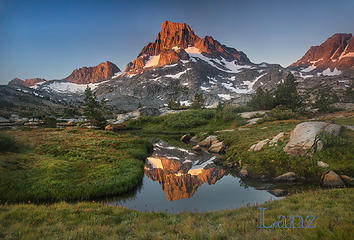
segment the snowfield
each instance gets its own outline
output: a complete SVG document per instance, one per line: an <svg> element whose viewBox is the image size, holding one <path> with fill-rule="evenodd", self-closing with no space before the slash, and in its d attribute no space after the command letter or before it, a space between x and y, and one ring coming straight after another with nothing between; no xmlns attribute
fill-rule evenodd
<svg viewBox="0 0 354 240"><path fill-rule="evenodd" d="M149 60L146 63L144 67L145 68L157 66L160 58L160 54L156 56L150 56Z"/></svg>
<svg viewBox="0 0 354 240"><path fill-rule="evenodd" d="M221 57L221 60L217 59L208 58L201 54L201 52L198 48L194 47L189 47L184 50L189 54L189 55L192 59L193 58L195 62L197 58L206 62L216 68L222 71L230 73L237 73L241 72L242 69L252 69L253 67L249 65L240 65L235 62L237 61L229 62L225 60L225 59ZM220 68L216 63L217 63L227 69Z"/></svg>
<svg viewBox="0 0 354 240"><path fill-rule="evenodd" d="M48 91L52 91L60 93L83 93L87 87L87 86L91 88L92 90L96 88L101 84L105 82L86 84L78 84L70 82L62 81L54 81L52 82L46 82L46 84L41 83L33 86L30 88L37 89L40 87L38 85L42 85L41 88L44 90Z"/></svg>
<svg viewBox="0 0 354 240"><path fill-rule="evenodd" d="M322 72L322 75L327 76L333 76L340 75L342 72L336 68L332 71L331 72L330 68L328 68Z"/></svg>

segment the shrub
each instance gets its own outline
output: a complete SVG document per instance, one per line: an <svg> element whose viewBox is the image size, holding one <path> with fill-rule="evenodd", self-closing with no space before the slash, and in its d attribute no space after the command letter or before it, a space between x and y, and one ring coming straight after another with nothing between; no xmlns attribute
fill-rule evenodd
<svg viewBox="0 0 354 240"><path fill-rule="evenodd" d="M336 136L325 131L323 131L318 135L318 139L320 139L323 143L325 147L329 147L345 145L345 141L341 138L342 137Z"/></svg>
<svg viewBox="0 0 354 240"><path fill-rule="evenodd" d="M80 115L80 114L77 108L68 108L64 109L64 111L62 117L65 118L70 118L75 117Z"/></svg>
<svg viewBox="0 0 354 240"><path fill-rule="evenodd" d="M56 128L56 118L49 116L47 116L43 119L44 123L44 127L49 128Z"/></svg>
<svg viewBox="0 0 354 240"><path fill-rule="evenodd" d="M13 152L17 151L18 148L16 142L9 136L2 133L0 133L0 152Z"/></svg>
<svg viewBox="0 0 354 240"><path fill-rule="evenodd" d="M198 126L207 124L211 118L213 118L215 114L213 110L190 110L179 113L167 115L164 119L164 123L166 127L176 129L183 129L196 127Z"/></svg>
<svg viewBox="0 0 354 240"><path fill-rule="evenodd" d="M214 118L222 120L224 122L229 122L235 120L240 120L241 118L240 114L238 112L238 108L229 104L227 105L218 105L217 111Z"/></svg>
<svg viewBox="0 0 354 240"><path fill-rule="evenodd" d="M205 103L205 99L203 98L203 94L201 93L195 93L194 99L191 105L191 108L194 109L198 109L203 108Z"/></svg>
<svg viewBox="0 0 354 240"><path fill-rule="evenodd" d="M301 108L303 99L300 96L297 91L297 85L295 77L290 73L289 73L284 82L277 85L277 87L274 92L264 91L260 86L257 90L248 104L248 106L254 110L271 109L277 106L282 105L293 110L293 111L297 110Z"/></svg>
<svg viewBox="0 0 354 240"><path fill-rule="evenodd" d="M313 105L313 107L318 109L319 112L333 112L336 110L335 108L331 106L331 104L339 101L338 97L336 94L332 94L328 92L321 92L317 97L315 102Z"/></svg>
<svg viewBox="0 0 354 240"><path fill-rule="evenodd" d="M104 115L105 113L105 101L103 98L100 103L99 101L98 101L96 96L88 86L87 87L84 93L84 113L85 115L93 126L98 126L96 127L104 128L105 127L107 123Z"/></svg>
<svg viewBox="0 0 354 240"><path fill-rule="evenodd" d="M285 120L290 119L295 117L296 115L292 110L287 108L287 107L280 105L271 110L268 114L268 115L265 119L266 121L277 120Z"/></svg>
<svg viewBox="0 0 354 240"><path fill-rule="evenodd" d="M70 129L69 128L68 133L78 133L79 132L78 129Z"/></svg>
<svg viewBox="0 0 354 240"><path fill-rule="evenodd" d="M274 99L271 92L267 91L265 93L261 87L258 87L258 88L252 98L248 104L249 107L253 110L264 110L271 109L274 105Z"/></svg>

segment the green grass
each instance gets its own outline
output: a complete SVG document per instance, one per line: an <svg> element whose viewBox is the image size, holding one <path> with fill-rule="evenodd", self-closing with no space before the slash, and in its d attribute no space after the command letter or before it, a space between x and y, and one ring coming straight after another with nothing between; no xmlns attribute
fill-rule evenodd
<svg viewBox="0 0 354 240"><path fill-rule="evenodd" d="M145 116L130 120L127 123L130 128L135 129L139 129L139 132L143 134L178 134L182 135L186 133L190 133L197 134L203 132L207 132L211 134L218 130L227 128L236 127L245 124L245 120L240 118L240 116L235 112L231 113L226 116L215 110L205 109L198 110L189 110L174 114L164 115L165 116L149 117Z"/></svg>
<svg viewBox="0 0 354 240"><path fill-rule="evenodd" d="M108 132L80 129L63 130L59 129L35 129L26 131L14 130L5 132L22 145L26 145L17 152L0 152L0 199L10 201L45 200L49 201L86 199L123 193L137 186L142 181L144 161L152 148L150 143L128 134L120 135Z"/></svg>
<svg viewBox="0 0 354 240"><path fill-rule="evenodd" d="M354 232L354 206L352 202L354 195L354 189L335 189L331 190L320 190L296 194L281 200L268 202L259 206L247 207L234 210L221 211L206 213L184 213L175 215L162 213L143 213L120 207L108 206L100 203L86 202L81 202L73 204L62 202L49 205L18 204L10 205L0 204L0 238L11 239L312 239L352 239ZM316 228L310 229L259 229L260 221L260 207L265 208L265 224L269 225L275 221L277 216L282 215L288 217L301 215L304 219L309 215L316 215Z"/></svg>
<svg viewBox="0 0 354 240"><path fill-rule="evenodd" d="M218 138L222 139L227 146L225 155L222 162L226 165L227 163L237 164L241 161L242 164L248 164L248 169L250 176L257 177L264 175L271 178L290 171L294 171L299 176L304 177L308 180L318 180L322 172L327 169L317 167L317 161L323 161L329 164L331 169L341 174L346 174L350 176L354 176L354 136L353 131L344 129L337 141L332 145L319 152L315 153L312 157L293 157L285 153L283 149L289 138L289 134L285 137L284 141L273 147L266 146L261 151L253 152L248 151L251 145L256 143L261 140L273 137L281 132L290 132L296 125L303 121L297 120L287 120L281 121L266 122L250 126L250 129L246 131L240 131L228 132L220 134Z"/></svg>
<svg viewBox="0 0 354 240"><path fill-rule="evenodd" d="M347 118L343 118L337 119L336 118L335 123L343 125L354 125L354 117L349 117Z"/></svg>

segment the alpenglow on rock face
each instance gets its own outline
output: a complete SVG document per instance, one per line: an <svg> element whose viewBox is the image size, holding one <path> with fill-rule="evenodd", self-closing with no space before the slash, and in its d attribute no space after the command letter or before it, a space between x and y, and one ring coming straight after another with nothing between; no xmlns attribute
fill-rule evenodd
<svg viewBox="0 0 354 240"><path fill-rule="evenodd" d="M175 63L180 60L189 60L189 53L201 53L206 56L216 58L221 57L229 61L236 60L245 63L250 63L250 61L244 53L233 48L225 47L227 46L221 44L210 36L205 36L203 39L196 35L192 29L185 23L173 23L169 21L165 21L162 25L161 30L158 34L156 40L152 43L148 43L142 50L135 61L128 63L124 72L140 72L147 68L157 67Z"/></svg>
<svg viewBox="0 0 354 240"><path fill-rule="evenodd" d="M22 80L18 78L13 78L8 84L8 85L17 86L21 86L30 87L35 85L39 83L45 82L47 80L39 78L34 78Z"/></svg>
<svg viewBox="0 0 354 240"><path fill-rule="evenodd" d="M289 67L298 67L303 68L303 72L310 72L317 69L322 71L327 70L328 74L332 74L333 75L337 73L341 70L354 70L354 37L350 34L341 33L337 33L329 38L319 46L312 46L301 59L300 59Z"/></svg>
<svg viewBox="0 0 354 240"><path fill-rule="evenodd" d="M70 75L62 80L64 80L75 83L80 84L98 83L111 78L117 73L121 70L114 64L111 62L107 61L105 62L99 64L99 65L92 67L84 67L77 69L74 70L71 75Z"/></svg>

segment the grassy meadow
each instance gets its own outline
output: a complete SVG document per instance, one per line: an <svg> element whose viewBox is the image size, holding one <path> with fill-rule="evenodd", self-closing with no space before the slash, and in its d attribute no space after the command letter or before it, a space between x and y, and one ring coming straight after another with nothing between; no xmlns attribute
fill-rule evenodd
<svg viewBox="0 0 354 240"><path fill-rule="evenodd" d="M36 129L10 130L2 134L3 148L0 152L0 199L8 201L39 201L78 200L89 199L95 197L101 197L123 193L135 187L140 183L143 176L143 168L145 159L152 149L151 144L141 139L128 134L120 135L111 132L97 131L75 128L60 129L40 128Z"/></svg>
<svg viewBox="0 0 354 240"><path fill-rule="evenodd" d="M319 176L327 169L318 167L316 162L320 160L329 163L330 167L338 173L353 176L354 136L353 131L344 128L338 138L325 138L328 147L310 157L292 157L284 153L282 149L288 140L290 131L299 123L307 120L302 116L284 120L269 119L250 126L239 115L237 109L221 110L188 110L177 114L154 117L143 117L128 121L129 131L119 134L111 132L78 128L54 129L47 128L10 130L3 131L0 136L0 239L351 239L354 233L353 201L354 193L353 188L336 189L323 189L313 186L305 191L296 188L289 197L256 206L250 206L237 209L204 213L190 212L178 214L169 214L157 212L140 212L117 206L111 206L91 199L124 193L140 184L143 174L144 161L153 148L147 139L153 138L166 140L172 145L188 148L193 144L184 144L178 140L186 132L201 138L214 133L226 144L226 152L220 161L224 165L247 164L250 175L273 177L289 171L294 171L300 176L319 184ZM278 215L291 216L299 216L316 215L316 228L310 229L260 229L260 207L265 208L265 225L270 225L277 220ZM266 147L258 152L248 152L249 147L261 140L275 136L280 132L286 132L285 138L278 146ZM329 117L325 121L348 125L354 125L352 114L344 114L343 118ZM224 129L235 129L232 131L219 131Z"/></svg>
<svg viewBox="0 0 354 240"><path fill-rule="evenodd" d="M354 189L334 189L332 190L319 190L296 194L284 199L270 202L257 206L252 206L231 210L206 213L184 213L180 214L150 213L138 212L121 207L109 206L101 203L89 202L81 202L73 204L62 202L46 205L22 204L0 205L0 238L9 239L131 239L300 239L351 239L354 233L354 223L352 198L354 198ZM305 227L305 218L309 215L315 215L316 228L306 229L299 228L275 229L260 229L260 208L266 208L264 216L265 227L276 221L279 215L287 216L287 226L289 226L289 216L303 216Z"/></svg>

